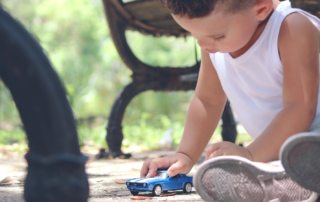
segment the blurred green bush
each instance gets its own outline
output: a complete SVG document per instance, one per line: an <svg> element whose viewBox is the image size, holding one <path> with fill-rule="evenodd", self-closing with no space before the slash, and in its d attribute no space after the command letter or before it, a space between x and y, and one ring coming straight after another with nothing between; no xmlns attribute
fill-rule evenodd
<svg viewBox="0 0 320 202"><path fill-rule="evenodd" d="M5 8L29 30L39 42L61 78L67 92L67 96L76 118L95 116L108 116L117 93L131 81L131 72L120 59L110 36L101 0L0 0ZM170 128L174 129L173 137L175 146L182 134L186 113L193 91L188 92L145 92L134 98L127 108L123 122L123 130L125 135L124 146L134 142L144 145L149 148L154 148L166 130ZM183 38L166 37L158 38L144 36L136 32L126 32L129 43L137 57L146 63L157 66L192 66L195 62L195 43L192 37ZM0 81L0 120L16 124L21 122L9 92ZM106 123L101 123L98 127L91 128L84 124L79 125L79 134L80 144L90 139L97 145L105 145L105 129ZM6 144L15 141L22 141L21 132L16 132L20 129L9 131L0 130L0 144Z"/></svg>

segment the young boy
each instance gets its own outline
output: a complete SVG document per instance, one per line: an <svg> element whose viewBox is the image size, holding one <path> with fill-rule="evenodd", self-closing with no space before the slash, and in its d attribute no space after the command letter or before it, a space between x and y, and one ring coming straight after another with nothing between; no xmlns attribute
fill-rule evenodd
<svg viewBox="0 0 320 202"><path fill-rule="evenodd" d="M315 119L317 114L320 118L319 95L319 79L320 23L319 19L299 9L292 9L289 1L265 0L162 0L165 6L170 10L175 21L182 27L187 30L196 38L201 49L202 60L197 87L189 108L184 133L180 144L175 155L146 161L141 169L141 177L153 177L158 169L168 168L168 174L173 176L179 173L189 173L193 166L197 161L204 150L216 127L222 114L227 97L230 101L236 114L243 125L254 140L248 147L244 148L228 142L223 142L212 145L206 150L206 161L198 170L194 178L195 187L199 193L206 201L314 201L317 194L301 187L284 174L282 167L271 166L264 164L251 162L267 162L279 159L279 152L282 145L287 140L281 152L282 162L285 168L292 167L292 177L309 189L320 192L320 161L316 157L315 151L319 151L319 136L308 133L289 138L295 134L308 131L315 131L320 128L320 119ZM309 138L308 143L302 142ZM311 166L316 163L318 167ZM308 152L309 148L315 148Z"/></svg>

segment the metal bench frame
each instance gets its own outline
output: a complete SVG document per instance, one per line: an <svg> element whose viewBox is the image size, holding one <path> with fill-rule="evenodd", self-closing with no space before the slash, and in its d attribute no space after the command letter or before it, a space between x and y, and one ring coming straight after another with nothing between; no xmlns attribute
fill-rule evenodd
<svg viewBox="0 0 320 202"><path fill-rule="evenodd" d="M28 163L28 172L24 186L24 197L27 202L86 202L89 195L89 186L85 169L85 165L87 158L80 153L75 121L64 90L59 78L55 72L40 46L24 28L20 23L15 20L6 12L0 7L0 77L11 93L20 115L28 140L29 150L25 157Z"/></svg>
<svg viewBox="0 0 320 202"><path fill-rule="evenodd" d="M125 110L130 101L138 94L148 90L161 91L183 91L194 90L196 86L198 73L200 66L200 61L191 67L155 67L145 64L136 57L131 50L127 42L125 35L125 30L136 30L143 34L151 35L155 37L164 36L170 36L183 37L190 34L184 30L175 23L170 14L161 4L158 0L140 0L124 4L121 0L103 0L105 11L109 26L111 35L118 52L124 62L132 71L132 82L123 89L118 95L115 101L110 114L107 129L107 141L110 154L114 157L121 156L130 157L130 154L124 154L121 150L121 146L123 138L122 127L122 121ZM237 134L236 130L236 126L229 103L227 103L222 118L223 123L222 128L222 134L223 140L234 142ZM142 12L149 9L157 9L157 14L161 13L165 16L160 19L146 19L142 20L133 15L129 11L136 13ZM188 75L197 75L192 79L188 79Z"/></svg>

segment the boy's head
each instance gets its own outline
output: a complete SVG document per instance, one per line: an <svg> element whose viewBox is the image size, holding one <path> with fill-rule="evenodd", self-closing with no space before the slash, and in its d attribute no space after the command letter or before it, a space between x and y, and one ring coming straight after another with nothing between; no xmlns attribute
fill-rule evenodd
<svg viewBox="0 0 320 202"><path fill-rule="evenodd" d="M188 16L190 19L195 18L204 17L210 14L213 10L218 9L222 9L226 12L231 13L237 13L245 10L255 5L259 0L160 0L170 11L173 15Z"/></svg>
<svg viewBox="0 0 320 202"><path fill-rule="evenodd" d="M219 52L234 52L246 46L252 38L259 24L268 17L272 10L274 4L280 2L277 0L160 0L170 11L173 17L178 24L192 34L197 40L200 47L210 53Z"/></svg>

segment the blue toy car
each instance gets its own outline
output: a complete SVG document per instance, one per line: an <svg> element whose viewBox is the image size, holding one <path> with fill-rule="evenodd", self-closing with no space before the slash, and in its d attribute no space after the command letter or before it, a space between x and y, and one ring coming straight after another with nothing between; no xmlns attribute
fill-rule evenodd
<svg viewBox="0 0 320 202"><path fill-rule="evenodd" d="M193 177L188 176L184 174L179 174L172 177L168 176L167 174L167 170L158 170L157 172L157 176L156 176L152 178L137 178L131 179L126 182L127 187L130 191L132 195L136 195L141 191L150 191L154 194L152 195L158 196L163 192L165 192L171 190L182 190L186 193L190 193L192 189L193 185L192 181Z"/></svg>

